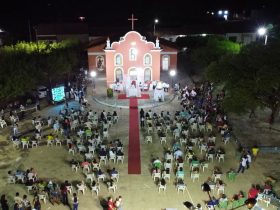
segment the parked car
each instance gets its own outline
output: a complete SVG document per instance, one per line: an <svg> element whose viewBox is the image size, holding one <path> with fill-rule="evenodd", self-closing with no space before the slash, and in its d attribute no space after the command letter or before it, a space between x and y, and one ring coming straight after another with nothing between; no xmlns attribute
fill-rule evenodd
<svg viewBox="0 0 280 210"><path fill-rule="evenodd" d="M41 99L47 97L48 89L47 87L43 86L38 86L37 89L37 94L40 100Z"/></svg>

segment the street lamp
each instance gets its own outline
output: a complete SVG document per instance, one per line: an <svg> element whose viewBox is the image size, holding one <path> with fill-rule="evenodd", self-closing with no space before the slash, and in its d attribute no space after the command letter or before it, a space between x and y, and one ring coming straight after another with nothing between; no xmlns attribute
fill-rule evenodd
<svg viewBox="0 0 280 210"><path fill-rule="evenodd" d="M223 17L226 21L228 19L229 11L227 10L220 10L217 12L219 16L223 16Z"/></svg>
<svg viewBox="0 0 280 210"><path fill-rule="evenodd" d="M260 27L257 31L258 35L261 36L265 36L265 43L264 43L266 46L267 42L267 37L268 39L267 33L267 29L264 27Z"/></svg>
<svg viewBox="0 0 280 210"><path fill-rule="evenodd" d="M97 75L96 71L91 71L90 74L91 79L92 77L93 87L95 90L95 78Z"/></svg>
<svg viewBox="0 0 280 210"><path fill-rule="evenodd" d="M154 21L154 33L153 33L155 37L155 33L156 25L159 21L160 20L156 19Z"/></svg>
<svg viewBox="0 0 280 210"><path fill-rule="evenodd" d="M172 71L171 69L169 73L171 77L171 88L173 88L173 78L176 74L176 70L173 69Z"/></svg>

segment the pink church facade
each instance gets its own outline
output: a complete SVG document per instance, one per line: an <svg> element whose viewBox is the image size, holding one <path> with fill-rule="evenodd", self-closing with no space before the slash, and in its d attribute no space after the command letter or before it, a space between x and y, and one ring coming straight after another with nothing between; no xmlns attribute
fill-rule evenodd
<svg viewBox="0 0 280 210"><path fill-rule="evenodd" d="M142 83L149 83L155 80L160 81L160 71L166 71L177 68L177 49L160 44L158 38L155 43L147 41L145 37L135 31L130 31L122 37L121 36L119 41L110 43L109 37L106 42L97 43L88 48L88 63L89 71L93 70L106 71L106 78L108 87L117 81L122 82L127 79L130 81L135 80Z"/></svg>

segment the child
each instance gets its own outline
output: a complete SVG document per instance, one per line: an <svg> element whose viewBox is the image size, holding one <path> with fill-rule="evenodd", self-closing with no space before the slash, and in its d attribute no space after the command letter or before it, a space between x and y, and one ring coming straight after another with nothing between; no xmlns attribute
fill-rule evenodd
<svg viewBox="0 0 280 210"><path fill-rule="evenodd" d="M73 203L73 210L78 210L78 198L76 193L73 193L73 199L72 197Z"/></svg>

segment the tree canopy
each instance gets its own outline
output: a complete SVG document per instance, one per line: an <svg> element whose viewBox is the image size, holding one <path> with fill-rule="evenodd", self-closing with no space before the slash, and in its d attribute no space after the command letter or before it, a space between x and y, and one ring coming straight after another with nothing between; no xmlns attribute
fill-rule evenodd
<svg viewBox="0 0 280 210"><path fill-rule="evenodd" d="M5 46L0 49L0 99L10 99L21 95L35 88L39 84L47 81L51 81L51 78L57 78L71 71L77 64L79 57L79 43L74 41L67 41L50 43L41 41L39 42L22 42L9 46Z"/></svg>
<svg viewBox="0 0 280 210"><path fill-rule="evenodd" d="M257 107L266 107L271 109L270 120L272 124L279 112L280 104L280 41L278 40L273 40L267 46L259 43L253 43L242 48L239 54L233 54L224 56L219 60L211 63L207 68L206 77L210 80L223 85L226 91L226 96L223 102L223 107L228 111L232 111L238 113L243 113L249 110L253 110Z"/></svg>
<svg viewBox="0 0 280 210"><path fill-rule="evenodd" d="M218 60L223 56L229 54L235 54L239 53L240 49L240 44L230 41L222 37L212 36L208 36L210 37L205 37L206 40L205 45L201 46L201 45L197 48L192 51L191 55L191 59L197 66L201 68L205 68L213 62Z"/></svg>

